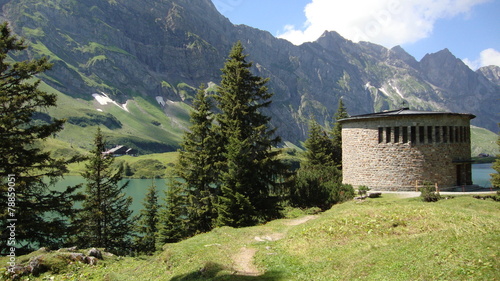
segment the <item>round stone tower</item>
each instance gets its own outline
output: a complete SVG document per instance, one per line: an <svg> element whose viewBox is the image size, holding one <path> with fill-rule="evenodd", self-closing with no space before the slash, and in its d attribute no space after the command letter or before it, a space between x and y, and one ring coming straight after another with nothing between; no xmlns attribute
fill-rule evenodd
<svg viewBox="0 0 500 281"><path fill-rule="evenodd" d="M339 121L342 125L342 148L343 182L357 186L364 185L376 190L386 190L401 191L414 190L425 183L436 184L442 189L472 184L471 173L470 122L475 116L471 114L466 114L439 112L416 111L404 108L399 110L354 116Z"/></svg>

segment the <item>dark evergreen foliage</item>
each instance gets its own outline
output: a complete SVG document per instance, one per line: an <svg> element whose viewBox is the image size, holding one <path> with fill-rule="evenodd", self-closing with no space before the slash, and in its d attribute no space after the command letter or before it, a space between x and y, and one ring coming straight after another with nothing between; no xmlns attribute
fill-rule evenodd
<svg viewBox="0 0 500 281"><path fill-rule="evenodd" d="M182 187L185 191L188 200L187 207L190 233L206 232L213 228L217 214L216 206L217 200L217 190L214 185L217 179L217 172L215 167L217 148L216 138L212 130L213 117L212 108L213 106L210 98L206 93L204 84L198 91L193 102L193 110L191 114L191 123L192 125L184 135L179 154L178 162L175 170L176 176L182 179Z"/></svg>
<svg viewBox="0 0 500 281"><path fill-rule="evenodd" d="M341 172L337 167L337 163L335 159L336 154L333 142L328 136L321 126L315 121L311 119L308 137L304 144L306 150L304 154L305 158L301 166L297 171L293 184L290 189L290 201L293 206L305 208L318 207L324 210L328 209L334 204L343 202L354 198L354 190L352 186L342 184L342 176Z"/></svg>
<svg viewBox="0 0 500 281"><path fill-rule="evenodd" d="M119 182L122 178L123 170L113 168L114 157L102 153L106 150L106 143L99 127L94 140L94 147L90 152L88 162L85 166L86 170L82 173L82 177L86 179L85 194L85 199L83 203L83 208L80 212L76 221L75 225L79 226L76 243L85 248L92 247L101 247L116 253L128 253L131 249L131 238L133 221L131 217L132 211L130 208L132 201L132 197L126 197L124 190L128 186L128 181L120 187Z"/></svg>
<svg viewBox="0 0 500 281"><path fill-rule="evenodd" d="M191 231L188 227L187 202L185 190L182 184L179 181L175 180L172 184L169 185L169 189L165 192L164 207L160 213L158 242L160 246L166 243L175 243L189 236Z"/></svg>
<svg viewBox="0 0 500 281"><path fill-rule="evenodd" d="M304 165L314 166L319 165L332 166L336 166L335 157L335 151L333 143L324 130L314 119L311 119L309 127L309 131L307 140L303 143L306 150L304 154L305 158L305 162Z"/></svg>
<svg viewBox="0 0 500 281"><path fill-rule="evenodd" d="M159 216L160 206L158 200L158 194L157 187L153 178L152 180L151 186L149 187L143 202L143 208L140 213L137 219L137 225L135 230L139 235L135 241L134 246L137 252L142 253L151 254L156 251L159 221Z"/></svg>
<svg viewBox="0 0 500 281"><path fill-rule="evenodd" d="M334 117L335 118L333 127L330 133L332 139L334 154L333 153L334 161L341 170L342 166L342 125L337 121L339 120L350 117L345 107L342 99L339 99L338 109L337 110Z"/></svg>
<svg viewBox="0 0 500 281"><path fill-rule="evenodd" d="M66 165L77 159L54 159L49 152L43 152L43 141L61 131L64 120L51 119L46 115L39 112L56 105L56 95L47 93L37 89L41 81L32 79L37 75L51 68L46 58L15 62L11 60L13 54L24 51L26 47L24 41L12 35L7 23L2 23L0 29L0 201L5 202L5 206L0 213L0 227L2 231L2 240L8 242L8 247L3 247L0 253L4 255L6 250L16 246L16 255L24 254L42 246L54 248L60 247L68 237L70 233L67 221L73 214L73 202L79 199L74 193L77 187L69 187L62 192L51 190L51 186L67 171ZM6 226L15 226L15 240L9 240L11 229ZM38 116L47 116L44 121L36 120ZM17 221L7 221L13 218Z"/></svg>
<svg viewBox="0 0 500 281"><path fill-rule="evenodd" d="M244 49L241 42L237 42L232 49L222 71L222 80L215 96L220 113L216 115L218 125L215 129L218 136L219 151L218 168L220 172L220 180L221 195L219 196L217 225L246 226L261 220L267 220L277 215L277 202L273 196L279 193L280 181L280 176L283 170L283 166L276 156L281 152L271 149L280 142L280 138L275 136L275 129L270 128L269 122L270 118L261 111L270 105L272 95L265 85L269 80L253 75L250 70L252 63L246 61L247 55L243 54Z"/></svg>

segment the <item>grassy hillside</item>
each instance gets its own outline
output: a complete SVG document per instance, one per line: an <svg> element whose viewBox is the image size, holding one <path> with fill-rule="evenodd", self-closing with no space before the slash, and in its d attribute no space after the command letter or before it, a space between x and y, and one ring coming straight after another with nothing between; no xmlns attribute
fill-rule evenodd
<svg viewBox="0 0 500 281"><path fill-rule="evenodd" d="M149 154L135 157L129 156L123 156L115 158L115 165L121 165L125 163L129 166L133 174L126 176L130 178L144 178L163 177L168 176L174 165L177 160L178 152L166 152L168 153ZM70 164L68 167L70 171L68 175L79 175L85 171L85 162Z"/></svg>
<svg viewBox="0 0 500 281"><path fill-rule="evenodd" d="M58 252L45 253L40 251L17 260L27 262L30 257L41 256L52 263L53 270L30 280L309 280L500 280L500 232L500 203L491 201L479 200L466 196L427 204L416 198L400 199L396 195L384 194L382 198L348 202L334 207L325 213L273 221L265 225L238 229L223 227L178 243L165 245L162 251L151 257L106 257L93 266L76 263L67 266L57 260ZM0 262L5 263L5 257Z"/></svg>
<svg viewBox="0 0 500 281"><path fill-rule="evenodd" d="M478 127L471 126L471 142L472 156L476 156L481 153L493 155L497 155L499 152L499 148L497 144L498 136L497 134L486 129Z"/></svg>
<svg viewBox="0 0 500 281"><path fill-rule="evenodd" d="M101 128L110 145L125 145L135 148L142 154L146 154L158 152L174 151L178 148L178 144L181 140L183 132L189 125L189 106L180 102L169 102L162 107L155 100L148 100L140 96L136 96L126 102L125 105L112 103L102 104L95 100L76 99L63 94L47 85L42 83L40 89L57 95L57 107L49 108L45 114L62 119L67 119L64 129L56 137L73 148L88 150L91 146L97 126Z"/></svg>

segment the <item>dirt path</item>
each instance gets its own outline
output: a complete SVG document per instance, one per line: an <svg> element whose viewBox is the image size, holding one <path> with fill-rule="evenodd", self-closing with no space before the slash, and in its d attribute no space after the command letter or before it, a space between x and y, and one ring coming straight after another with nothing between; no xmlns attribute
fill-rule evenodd
<svg viewBox="0 0 500 281"><path fill-rule="evenodd" d="M245 246L241 248L237 254L233 256L233 265L236 275L247 276L259 276L263 273L254 265L253 261L254 257L258 250L254 248L249 248ZM267 241L276 241L281 239L285 237L285 232L274 232L276 233L271 233L261 236L257 236L253 239L260 242ZM284 225L291 226L296 226L318 217L317 215L311 215L295 219L284 222Z"/></svg>
<svg viewBox="0 0 500 281"><path fill-rule="evenodd" d="M235 266L236 274L246 276L258 276L262 274L258 269L253 263L253 258L257 251L257 249L252 248L242 247L239 253L236 254L233 259Z"/></svg>
<svg viewBox="0 0 500 281"><path fill-rule="evenodd" d="M292 226L296 226L304 223L310 220L315 219L319 216L317 215L309 215L304 217L291 220L285 223L285 225Z"/></svg>

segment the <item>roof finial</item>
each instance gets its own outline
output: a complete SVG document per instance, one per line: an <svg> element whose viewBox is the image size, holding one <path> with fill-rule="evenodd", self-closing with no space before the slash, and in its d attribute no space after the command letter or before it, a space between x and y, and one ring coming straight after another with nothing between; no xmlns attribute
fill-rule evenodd
<svg viewBox="0 0 500 281"><path fill-rule="evenodd" d="M404 110L408 110L409 108L409 107L408 103L404 100L402 102L402 108L400 109Z"/></svg>

